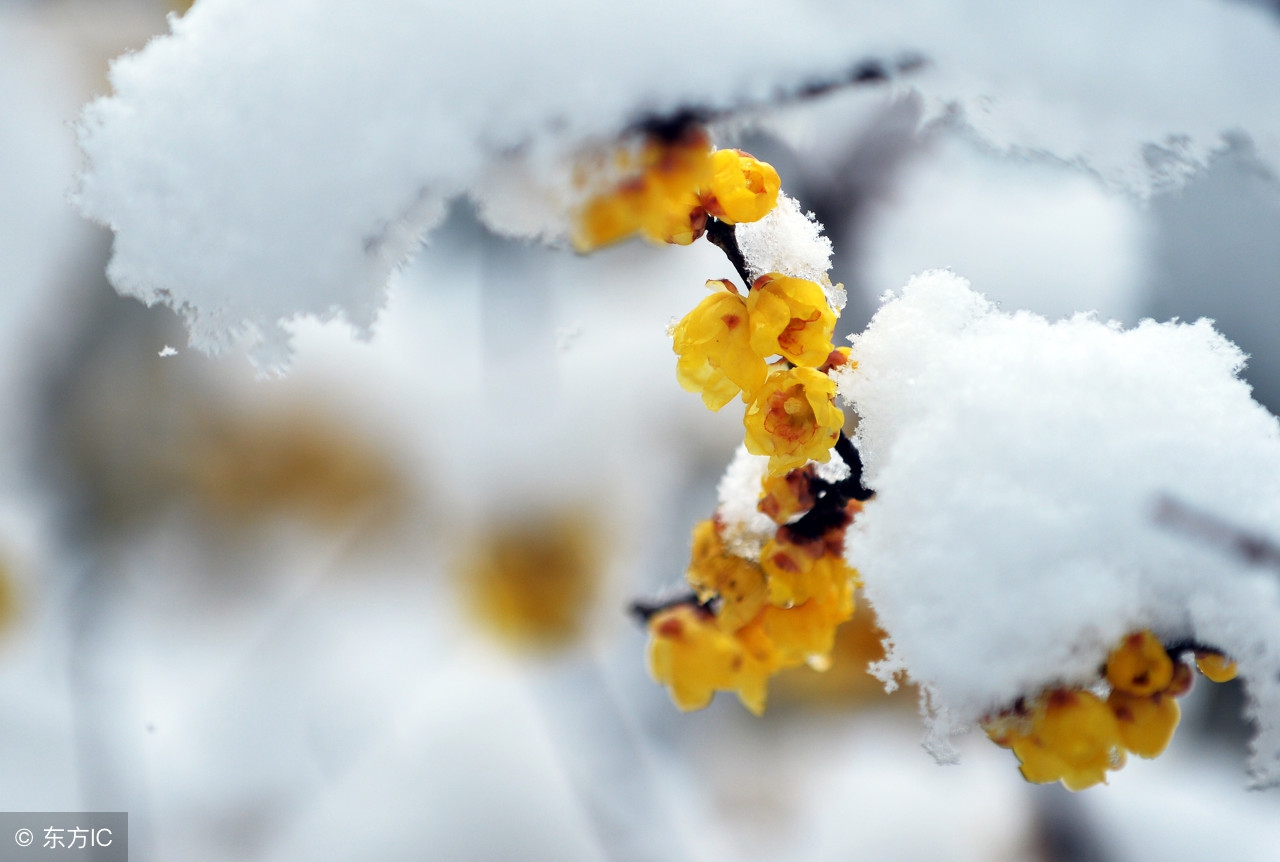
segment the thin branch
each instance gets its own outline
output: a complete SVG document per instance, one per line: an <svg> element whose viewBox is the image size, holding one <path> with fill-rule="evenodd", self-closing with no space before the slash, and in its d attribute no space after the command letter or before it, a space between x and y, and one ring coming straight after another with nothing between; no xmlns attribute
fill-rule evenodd
<svg viewBox="0 0 1280 862"><path fill-rule="evenodd" d="M821 97L843 88L880 84L915 72L927 66L929 61L918 53L905 53L894 59L866 58L833 75L814 75L794 85L776 87L770 97L762 98L740 99L730 106L684 105L668 113L643 115L631 125L630 130L672 141L679 140L691 126L704 126L709 123L727 118L737 113L770 106L793 104Z"/></svg>
<svg viewBox="0 0 1280 862"><path fill-rule="evenodd" d="M747 289L750 290L753 280L750 276L744 256L737 241L735 227L713 217L708 217L705 235L707 240L721 249L734 267Z"/></svg>
<svg viewBox="0 0 1280 862"><path fill-rule="evenodd" d="M665 610L681 605L692 605L703 608L709 609L710 603L700 603L694 591L687 591L667 599L645 601L647 600L635 600L628 605L628 613L642 623L646 623L655 615Z"/></svg>
<svg viewBox="0 0 1280 862"><path fill-rule="evenodd" d="M1280 546L1266 537L1251 533L1207 513L1194 509L1167 495L1162 495L1158 500L1154 517L1155 522L1218 547L1243 561L1256 566L1265 566L1280 572Z"/></svg>

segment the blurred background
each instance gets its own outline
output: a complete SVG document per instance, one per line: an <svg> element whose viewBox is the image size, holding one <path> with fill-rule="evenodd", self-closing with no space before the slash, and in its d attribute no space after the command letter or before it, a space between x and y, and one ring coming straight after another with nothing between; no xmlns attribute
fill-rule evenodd
<svg viewBox="0 0 1280 862"><path fill-rule="evenodd" d="M863 669L878 650L874 622L862 611L842 634L836 666L824 675L802 668L775 681L763 720L723 696L704 712L682 716L644 672L644 633L625 616L628 599L672 589L682 580L691 526L714 509L716 481L742 436L739 417L711 414L676 384L666 326L701 298L703 280L730 274L721 252L703 242L685 250L628 244L586 258L491 236L463 201L395 283L371 342L358 342L341 323L294 322L296 360L288 377L258 380L242 352L213 358L188 351L180 319L117 296L104 279L111 234L78 218L66 201L79 165L72 125L81 104L105 90L108 58L140 47L187 4L162 0L0 0L0 810L128 810L133 860L297 859L568 860L1272 860L1280 843L1280 793L1246 794L1239 685L1197 686L1169 754L1131 763L1106 786L1080 794L1022 783L1011 755L976 736L965 741L961 766L937 767L923 750L914 693L884 694ZM883 294L922 269L950 266L1007 309L1026 308L1055 318L1090 309L1117 320L1211 317L1252 356L1246 376L1273 412L1280 402L1280 185L1242 136L1225 137L1211 164L1180 187L1141 201L1109 191L1089 172L1046 158L994 154L946 121L922 126L920 104L904 89L878 84L776 111L724 138L776 164L786 189L825 224L836 248L834 278L850 289L843 334L861 330ZM1258 3L1258 26L1280 26L1272 5Z"/></svg>

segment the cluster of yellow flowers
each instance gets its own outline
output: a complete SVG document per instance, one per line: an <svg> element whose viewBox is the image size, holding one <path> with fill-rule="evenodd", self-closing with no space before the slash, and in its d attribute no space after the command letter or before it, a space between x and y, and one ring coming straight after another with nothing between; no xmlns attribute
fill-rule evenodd
<svg viewBox="0 0 1280 862"><path fill-rule="evenodd" d="M989 737L1000 746L1012 749L1019 761L1022 775L1032 783L1062 782L1069 790L1080 790L1106 781L1106 771L1122 768L1128 752L1144 758L1155 758L1167 748L1181 715L1176 699L1191 689L1193 677L1190 666L1180 659L1181 649L1167 649L1150 630L1128 635L1109 657L1100 681L1111 688L1105 700L1083 688L1058 688L1044 692L1029 706L1021 700L1014 707L983 723ZM1215 682L1231 680L1236 674L1235 663L1215 651L1195 650L1196 663L1203 675Z"/></svg>
<svg viewBox="0 0 1280 862"><path fill-rule="evenodd" d="M710 216L728 224L758 221L775 206L781 183L773 167L735 149L713 150L706 130L690 125L672 138L653 135L644 138L637 152L621 151L615 155L615 170L624 177L607 190L592 196L576 215L573 246L582 254L639 234L653 242L687 245L704 235Z"/></svg>
<svg viewBox="0 0 1280 862"><path fill-rule="evenodd" d="M844 500L836 516L821 519L821 530L812 536L804 525L804 514L815 510L818 480L811 465L764 479L759 508L779 525L774 537L765 544L758 563L729 552L722 540L722 526L715 518L701 522L694 528L691 560L686 577L698 598L658 609L649 618L649 667L654 679L668 686L675 704L684 711L706 707L716 691L734 691L749 710L758 715L764 711L768 679L779 671L806 663L821 670L829 664L837 626L853 617L857 573L844 563L843 550L845 529L862 506L857 500Z"/></svg>
<svg viewBox="0 0 1280 862"><path fill-rule="evenodd" d="M694 529L692 559L686 576L697 597L649 610L649 665L654 678L669 686L675 703L684 710L706 707L716 691L734 691L752 713L764 711L768 679L781 670L807 663L820 668L829 663L836 627L853 616L857 574L843 562L844 531L861 504L842 489L817 477L809 461L828 462L845 420L834 402L836 384L826 372L849 362L849 350L832 347L836 317L821 284L773 271L752 280L744 293L729 279L707 281L711 292L672 331L678 381L686 390L700 394L709 410L719 410L740 394L745 405L746 449L769 460L759 506L779 527L756 562L728 551L722 538L722 525L712 518ZM725 248L745 282L749 279L734 240L718 226L758 221L776 207L781 183L773 167L738 149L713 150L705 130L687 126L675 134L647 136L638 148L615 156L614 172L623 178L589 198L576 216L573 242L584 253L638 234L651 241L687 245L714 228L713 241Z"/></svg>
<svg viewBox="0 0 1280 862"><path fill-rule="evenodd" d="M843 415L834 402L836 384L824 373L832 362L843 362L845 357L833 353L832 337L836 318L819 283L770 272L754 280L744 297L729 279L707 281L712 293L675 326L673 347L678 356L677 379L685 389L701 394L708 409L718 410L740 393L746 405L746 444L751 453L770 456L769 472L780 475L811 460L826 461L843 425ZM581 253L639 234L654 242L688 245L706 233L711 219L727 225L760 220L776 206L781 183L775 168L737 149L712 150L706 130L690 126L671 137L647 136L636 152L623 151L615 158L623 179L588 199L576 215L573 241Z"/></svg>
<svg viewBox="0 0 1280 862"><path fill-rule="evenodd" d="M673 328L678 382L715 412L740 395L744 404L745 446L753 455L769 457L757 507L778 526L755 562L728 549L718 516L696 525L687 579L693 595L655 606L635 605L649 625L649 670L683 711L706 707L718 691L733 691L754 714L763 713L770 676L805 663L822 670L829 666L837 627L852 618L859 574L844 561L845 530L871 494L862 486L859 453L842 433L843 415L834 402L836 386L828 371L850 363L849 348L833 349L835 315L820 284L774 271L751 280L730 225L763 219L776 205L781 184L774 168L739 150L714 150L704 129L687 124L673 133L648 135L637 148L616 155L613 174L623 177L591 196L577 214L573 242L582 253L640 234L650 241L686 245L705 235L726 251L746 286L745 294L729 279L708 280L711 293ZM1181 715L1176 699L1190 690L1194 674L1182 657L1194 651L1199 670L1216 683L1235 677L1235 662L1200 644L1165 645L1148 630L1124 638L1092 686L1051 688L982 722L991 740L1015 753L1024 777L1035 784L1059 781L1073 791L1105 782L1107 771L1122 768L1128 753L1151 759L1166 750ZM833 482L820 478L812 462L827 463L833 446L851 470L851 478Z"/></svg>
<svg viewBox="0 0 1280 862"><path fill-rule="evenodd" d="M770 273L757 278L744 299L729 280L708 281L713 292L675 326L673 346L678 356L677 377L684 389L700 393L708 409L718 410L740 393L745 404L746 447L752 454L769 456L769 472L777 476L813 460L825 462L842 429L844 416L834 402L836 384L826 372L833 366L847 363L848 349L834 350L831 342L836 318L820 285L812 281Z"/></svg>

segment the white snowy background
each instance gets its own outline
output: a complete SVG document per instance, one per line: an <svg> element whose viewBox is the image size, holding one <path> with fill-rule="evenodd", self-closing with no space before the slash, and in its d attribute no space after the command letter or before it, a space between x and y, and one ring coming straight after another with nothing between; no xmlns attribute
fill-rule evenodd
<svg viewBox="0 0 1280 862"><path fill-rule="evenodd" d="M786 190L827 225L850 302L841 328L860 332L889 291L923 270L950 267L1005 312L1026 309L1055 320L1081 310L1124 321L1208 316L1251 357L1244 375L1266 407L1280 404L1274 332L1280 247L1280 16L1271 4L1237 2L789 4L547 4L205 0L168 25L152 0L4 0L0 13L0 556L18 584L21 608L0 649L0 809L129 811L136 859L1067 859L1271 859L1280 840L1275 793L1247 794L1239 686L1193 693L1172 751L1080 796L1023 784L1012 758L976 735L961 739L962 765L939 768L918 745L925 732L912 703L826 710L783 700L757 721L729 702L681 716L642 671L643 637L621 614L627 598L671 587L682 573L690 526L715 506L715 482L741 438L737 416L710 414L676 385L665 326L701 298L703 279L731 274L719 251L625 245L586 259L491 233L555 233L565 156L643 114L691 102L732 107L869 59L928 61L891 81L725 122L720 134L777 164ZM233 421L315 415L378 454L404 489L401 503L321 526L300 512L228 528L170 487L171 456L206 411ZM460 611L454 572L460 541L495 511L588 506L614 548L588 638L558 657L512 656L489 644ZM172 305L181 315L115 296L102 273L123 293ZM246 355L289 375L260 381ZM114 233L91 227L67 203L70 196ZM230 348L217 360L187 347L193 344Z"/></svg>

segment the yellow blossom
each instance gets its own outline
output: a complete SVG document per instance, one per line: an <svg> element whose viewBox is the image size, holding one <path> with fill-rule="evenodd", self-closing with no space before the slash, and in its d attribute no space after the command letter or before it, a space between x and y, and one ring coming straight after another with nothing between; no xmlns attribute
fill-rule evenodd
<svg viewBox="0 0 1280 862"><path fill-rule="evenodd" d="M780 667L795 666L806 661L820 666L828 660L834 644L836 627L852 617L854 611L853 584L847 581L830 585L824 593L814 596L803 603L789 608L766 605L759 618L760 627L772 642L777 652Z"/></svg>
<svg viewBox="0 0 1280 862"><path fill-rule="evenodd" d="M1023 776L1035 783L1046 783L1059 780L1070 790L1079 790L1105 781L1105 772L1123 765L1124 755L1118 722L1106 704L1090 692L1070 689L1059 689L1041 696L1032 713L1031 734L1013 737L1011 746L1020 763Z"/></svg>
<svg viewBox="0 0 1280 862"><path fill-rule="evenodd" d="M707 212L728 224L758 221L775 207L780 187L780 180L776 171L772 166L740 150L724 149L712 153L710 157L711 176L701 191L702 203Z"/></svg>
<svg viewBox="0 0 1280 862"><path fill-rule="evenodd" d="M1196 664L1201 673L1212 682L1221 683L1229 681L1235 678L1238 672L1236 663L1220 653L1201 651L1195 654Z"/></svg>
<svg viewBox="0 0 1280 862"><path fill-rule="evenodd" d="M1118 690L1135 695L1148 695L1166 689L1172 681L1174 669L1172 660L1157 637L1152 632L1144 631L1129 635L1111 654L1106 665L1106 675L1109 683Z"/></svg>
<svg viewBox="0 0 1280 862"><path fill-rule="evenodd" d="M586 515L576 512L552 512L496 524L472 542L473 553L462 568L463 584L473 616L485 629L516 648L550 648L568 645L584 631L600 584L602 564L596 525Z"/></svg>
<svg viewBox="0 0 1280 862"><path fill-rule="evenodd" d="M673 349L678 355L677 378L681 386L688 391L700 393L708 409L719 410L741 391L747 397L756 392L765 382L768 372L764 359L750 349L746 303L729 281L709 281L707 285L715 290L677 324L673 334Z"/></svg>
<svg viewBox="0 0 1280 862"><path fill-rule="evenodd" d="M753 562L728 552L723 543L713 520L704 520L694 528L692 555L686 578L704 602L718 595L721 602L716 618L719 628L730 633L736 631L756 616L766 601L765 577L759 566Z"/></svg>
<svg viewBox="0 0 1280 862"><path fill-rule="evenodd" d="M743 648L737 639L718 628L710 612L689 604L680 604L658 612L649 621L650 643L648 655L649 670L655 680L669 687L672 699L679 709L687 711L705 708L718 690L733 690L744 661Z"/></svg>
<svg viewBox="0 0 1280 862"><path fill-rule="evenodd" d="M766 632L758 618L741 629L736 636L743 650L743 662L734 681L739 699L748 710L758 716L763 714L766 704L769 679L782 668L778 652L773 642Z"/></svg>
<svg viewBox="0 0 1280 862"><path fill-rule="evenodd" d="M705 231L707 216L694 192L690 191L675 195L656 193L650 185L648 200L641 214L640 229L643 235L652 242L682 245L688 245L702 236Z"/></svg>
<svg viewBox="0 0 1280 862"><path fill-rule="evenodd" d="M814 543L794 544L779 537L768 541L761 552L761 567L768 578L768 594L770 603L781 608L803 603L814 596L825 595L830 588L853 580L853 570L849 568L839 554L827 554L824 543L820 540Z"/></svg>
<svg viewBox="0 0 1280 862"><path fill-rule="evenodd" d="M638 157L639 172L625 178L612 189L588 199L575 218L573 240L576 250L583 253L626 239L638 232L653 242L687 245L701 236L705 229L707 214L698 195L699 188L710 180L710 144L705 131L689 131L677 141L650 139L643 144Z"/></svg>
<svg viewBox="0 0 1280 862"><path fill-rule="evenodd" d="M752 350L764 357L780 354L797 366L817 367L825 362L833 350L832 337L836 318L821 287L813 281L770 273L756 280L746 299L749 316Z"/></svg>
<svg viewBox="0 0 1280 862"><path fill-rule="evenodd" d="M611 191L591 198L576 216L573 235L573 244L578 253L585 253L629 238L640 229L645 213L647 195L644 179L636 178Z"/></svg>
<svg viewBox="0 0 1280 862"><path fill-rule="evenodd" d="M745 445L752 454L769 456L769 474L779 475L803 465L810 460L826 462L843 426L843 415L834 403L835 383L827 376L811 368L794 368L775 372L768 377L751 402L744 418L746 429Z"/></svg>
<svg viewBox="0 0 1280 862"><path fill-rule="evenodd" d="M1154 758L1164 751L1171 740L1180 718L1180 709L1175 699L1163 693L1144 696L1129 694L1119 690L1112 690L1107 702L1117 720L1123 744L1131 752L1143 758Z"/></svg>
<svg viewBox="0 0 1280 862"><path fill-rule="evenodd" d="M811 490L813 470L807 466L793 470L781 476L766 476L762 483L762 492L757 506L758 510L780 525L788 523L793 517L807 511L813 507L815 500Z"/></svg>

